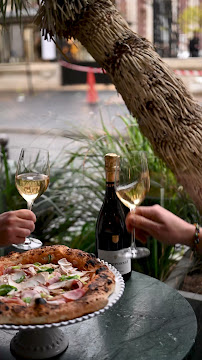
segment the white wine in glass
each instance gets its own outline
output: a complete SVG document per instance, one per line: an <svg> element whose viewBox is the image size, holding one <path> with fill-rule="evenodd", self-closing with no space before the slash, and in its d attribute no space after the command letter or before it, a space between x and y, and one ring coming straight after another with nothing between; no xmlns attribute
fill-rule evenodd
<svg viewBox="0 0 202 360"><path fill-rule="evenodd" d="M49 162L49 154L47 150L38 148L33 148L22 148L20 154L16 171L15 181L16 187L21 196L27 201L27 208L31 211L34 201L45 192L48 186L49 182L50 171ZM36 248L40 247L43 243L39 240L31 237L27 237L24 244L13 244L14 247L25 250Z"/></svg>
<svg viewBox="0 0 202 360"><path fill-rule="evenodd" d="M119 159L117 159L115 179L115 186L116 194L122 203L131 211L135 211L136 207L140 205L144 199L146 194L149 190L150 186L150 180L149 173L146 156L145 152L141 151L132 151L128 157L122 157ZM142 247L136 247L135 242L135 228L131 236L131 246L130 251L125 252L125 256L128 258L141 258L150 255L149 249Z"/></svg>

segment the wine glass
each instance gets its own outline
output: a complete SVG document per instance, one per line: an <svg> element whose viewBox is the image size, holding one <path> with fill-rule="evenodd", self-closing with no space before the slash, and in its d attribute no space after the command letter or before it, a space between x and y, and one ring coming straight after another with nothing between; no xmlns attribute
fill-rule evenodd
<svg viewBox="0 0 202 360"><path fill-rule="evenodd" d="M146 194L149 190L150 186L150 180L146 154L144 151L132 151L128 157L123 157L117 158L116 166L115 179L115 188L116 194L122 203L131 211L135 211L136 207L141 204L144 199ZM128 258L140 258L145 257L150 255L149 249L142 247L136 247L135 242L135 228L131 235L131 245L130 250L125 251L124 255Z"/></svg>
<svg viewBox="0 0 202 360"><path fill-rule="evenodd" d="M37 198L45 192L48 186L49 182L50 169L49 164L49 152L44 149L29 147L31 148L22 148L20 154L18 162L16 171L15 180L16 187L21 196L27 201L27 209L31 210L34 202L36 198ZM26 250L37 248L41 246L42 242L39 240L28 236L23 244L11 244L15 247L19 249Z"/></svg>

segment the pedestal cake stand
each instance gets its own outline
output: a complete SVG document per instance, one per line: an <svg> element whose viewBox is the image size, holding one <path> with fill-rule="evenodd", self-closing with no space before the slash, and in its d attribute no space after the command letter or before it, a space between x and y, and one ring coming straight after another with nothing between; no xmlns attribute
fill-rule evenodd
<svg viewBox="0 0 202 360"><path fill-rule="evenodd" d="M17 356L23 359L37 360L38 359L49 359L63 352L67 348L69 343L67 335L58 328L60 327L70 325L81 322L85 321L105 312L105 311L109 309L119 300L122 295L124 291L125 286L124 281L120 273L111 265L105 262L104 264L108 266L111 271L115 274L115 288L114 292L110 296L108 300L108 304L104 308L94 312L72 320L64 321L56 323L47 324L39 325L16 325L8 324L0 325L0 329L13 330L18 330L18 332L12 339L10 345L10 349L14 356Z"/></svg>

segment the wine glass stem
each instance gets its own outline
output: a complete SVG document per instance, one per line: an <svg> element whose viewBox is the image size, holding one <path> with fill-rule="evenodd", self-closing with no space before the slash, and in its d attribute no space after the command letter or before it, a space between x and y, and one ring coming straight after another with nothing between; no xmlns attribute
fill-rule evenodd
<svg viewBox="0 0 202 360"><path fill-rule="evenodd" d="M135 228L134 228L131 234L131 249L135 249L136 248L135 239Z"/></svg>
<svg viewBox="0 0 202 360"><path fill-rule="evenodd" d="M33 202L27 202L27 209L31 211L32 210ZM32 244L31 243L31 241L29 237L26 237L25 243L28 245Z"/></svg>
<svg viewBox="0 0 202 360"><path fill-rule="evenodd" d="M134 228L131 234L131 249L136 249L135 236L135 228ZM131 209L129 210L134 212L134 208L133 210Z"/></svg>
<svg viewBox="0 0 202 360"><path fill-rule="evenodd" d="M28 210L32 210L33 202L27 202L27 208Z"/></svg>

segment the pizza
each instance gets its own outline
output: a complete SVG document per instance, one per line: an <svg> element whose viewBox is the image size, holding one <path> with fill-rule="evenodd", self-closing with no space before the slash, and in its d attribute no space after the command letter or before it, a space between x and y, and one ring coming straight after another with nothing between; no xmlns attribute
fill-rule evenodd
<svg viewBox="0 0 202 360"><path fill-rule="evenodd" d="M109 295L114 291L115 283L115 275L107 266L93 255L77 249L73 249L63 245L54 245L32 250L22 253L17 253L13 252L6 256L0 257L0 324L13 324L18 325L51 323L69 320L94 312L106 306L108 302Z"/></svg>

